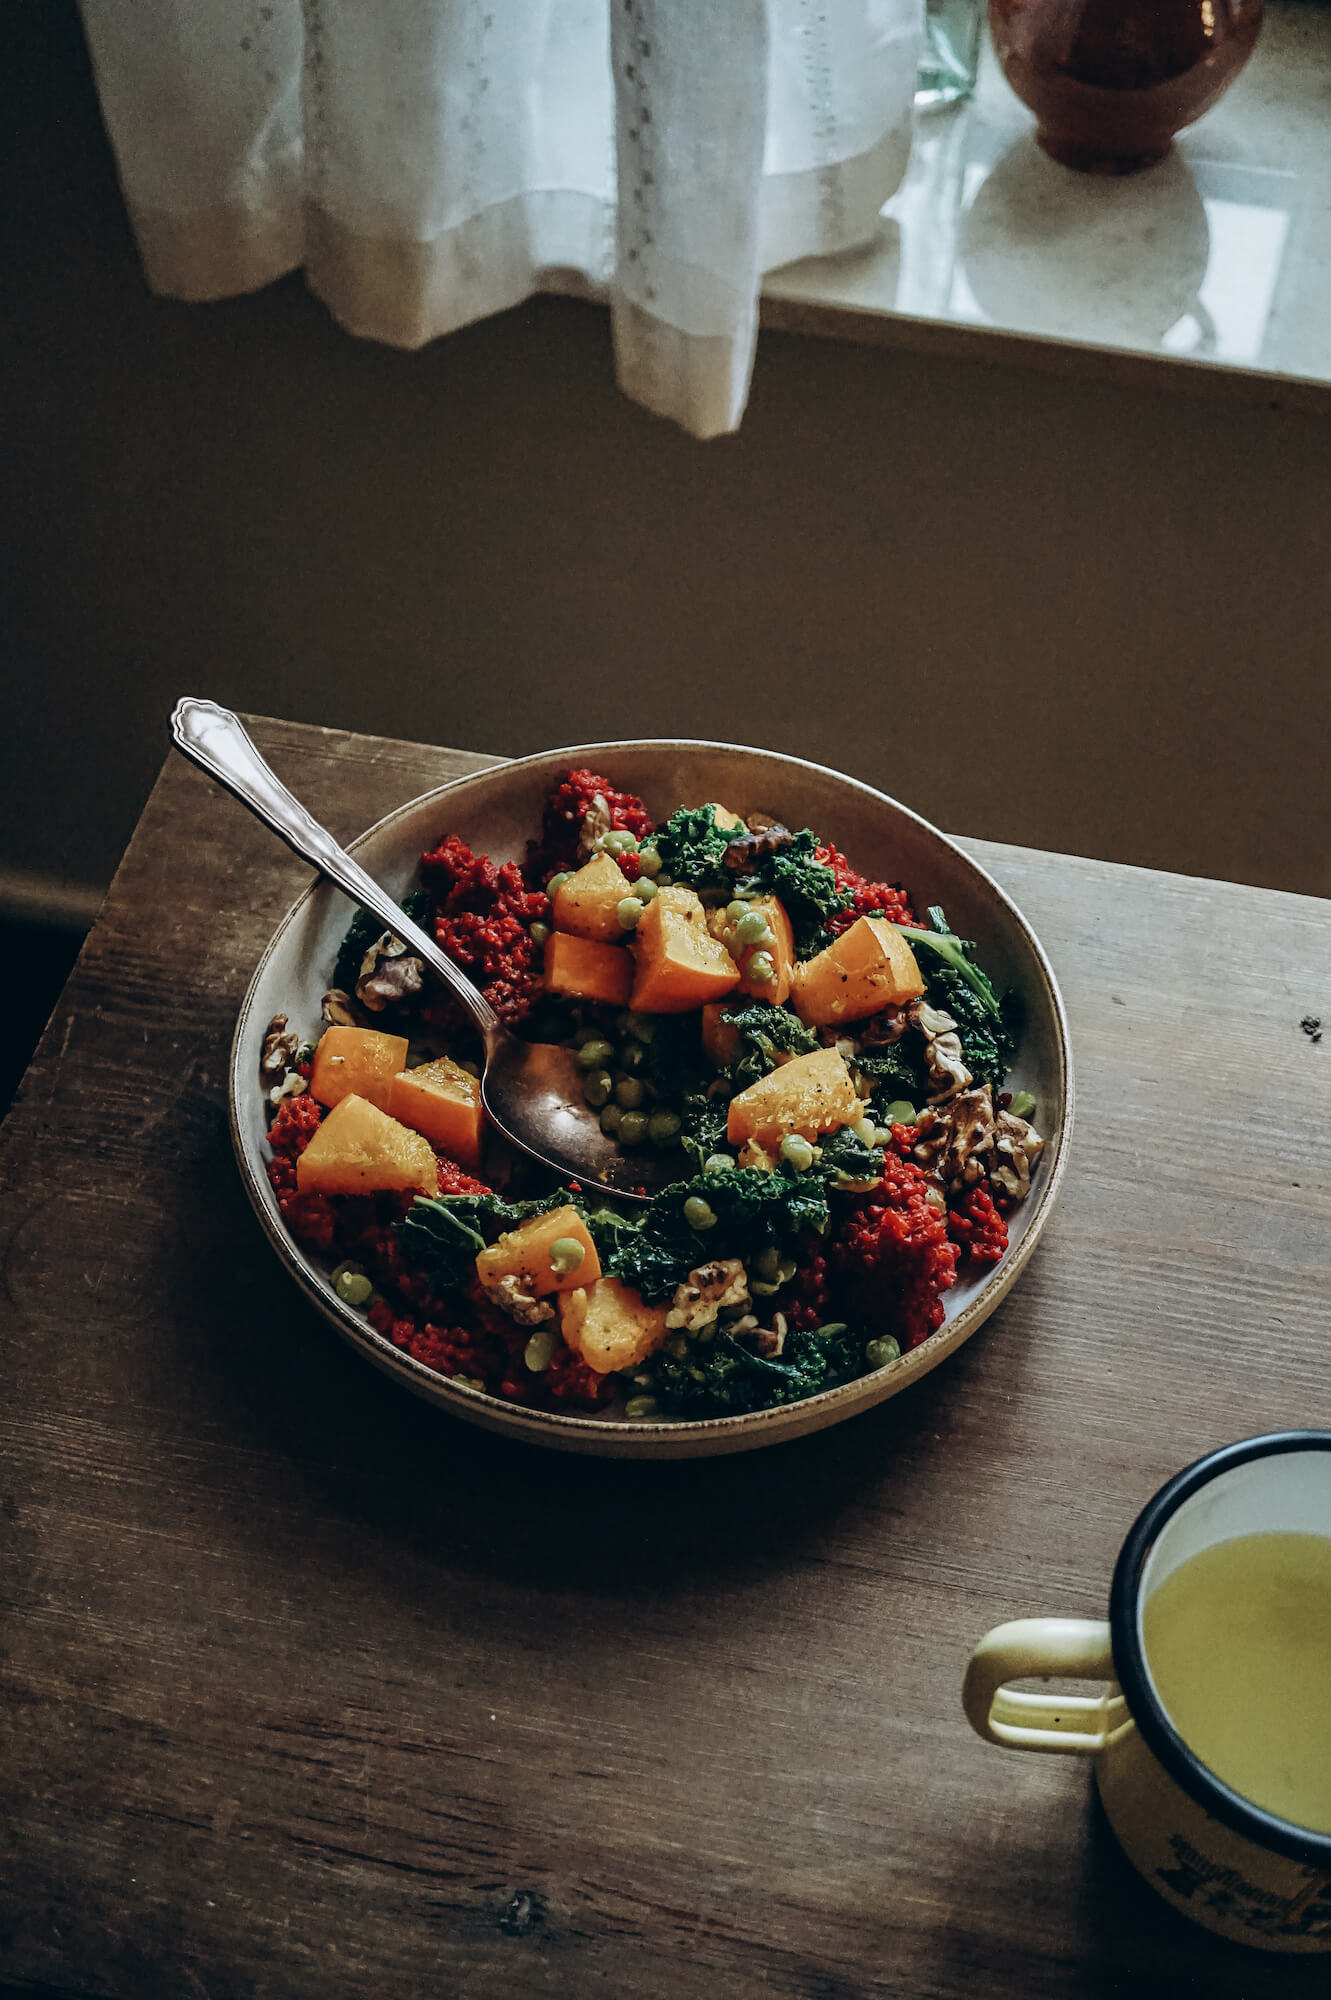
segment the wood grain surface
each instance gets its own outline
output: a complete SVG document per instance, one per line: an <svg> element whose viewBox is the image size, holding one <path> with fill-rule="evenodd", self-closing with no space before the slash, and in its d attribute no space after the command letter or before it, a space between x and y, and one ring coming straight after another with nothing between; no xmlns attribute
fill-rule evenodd
<svg viewBox="0 0 1331 2000"><path fill-rule="evenodd" d="M745 1458L647 1465L547 1455L464 1427L395 1388L347 1349L287 1283L245 1204L229 1152L223 1084L229 1035L253 962L306 871L194 769L168 762L6 1127L0 1157L5 1330L0 1595L0 1984L28 1996L797 1995L811 1999L1326 1994L1329 1961L1279 1960L1221 1944L1168 1912L1122 1861L1079 1760L1003 1754L970 1734L958 1698L970 1645L1007 1616L1102 1613L1115 1551L1141 1505L1172 1471L1212 1445L1271 1427L1331 1424L1331 1193L1327 1145L1331 1035L1314 1045L1300 1017L1331 1013L1331 931L1319 902L980 843L972 849L1013 894L1046 943L1069 1004L1080 1099L1063 1203L1021 1284L974 1341L910 1393L839 1429ZM481 758L276 722L255 729L278 770L342 837Z"/></svg>

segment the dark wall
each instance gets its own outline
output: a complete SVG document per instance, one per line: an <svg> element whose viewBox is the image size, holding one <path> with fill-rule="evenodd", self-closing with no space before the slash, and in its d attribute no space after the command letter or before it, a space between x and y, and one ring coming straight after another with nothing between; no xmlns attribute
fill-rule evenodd
<svg viewBox="0 0 1331 2000"><path fill-rule="evenodd" d="M1310 891L1331 891L1331 803L1324 780L1331 425L1317 417L794 337L763 336L749 411L737 438L698 446L616 393L603 312L545 300L408 356L350 339L293 278L252 298L199 308L150 299L142 285L72 5L17 7L1 115L12 191L0 380L5 473L7 707L0 883L90 891L107 880L163 753L165 715L182 690L287 716L508 752L626 732L715 735L804 753L880 783L950 829Z"/></svg>

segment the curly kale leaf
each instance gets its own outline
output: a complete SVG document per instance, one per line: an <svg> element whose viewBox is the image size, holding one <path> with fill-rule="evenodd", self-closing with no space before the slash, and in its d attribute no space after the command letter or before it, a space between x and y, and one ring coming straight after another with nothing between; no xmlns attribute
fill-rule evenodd
<svg viewBox="0 0 1331 2000"><path fill-rule="evenodd" d="M398 1226L404 1256L410 1265L424 1274L436 1293L461 1290L474 1272L475 1257L508 1225L512 1209L495 1194L418 1197Z"/></svg>
<svg viewBox="0 0 1331 2000"><path fill-rule="evenodd" d="M682 1114L684 1121L679 1143L696 1174L703 1172L707 1159L727 1149L728 1108L726 1103L707 1099L706 1094L698 1093L685 1099Z"/></svg>
<svg viewBox="0 0 1331 2000"><path fill-rule="evenodd" d="M971 985L961 975L944 971L929 979L929 1003L947 1011L957 1021L963 1060L977 1084L988 1083L996 1090L1001 1087L1016 1050L1020 1028L1020 1004L1016 995L1004 995L996 1019L978 1000Z"/></svg>
<svg viewBox="0 0 1331 2000"><path fill-rule="evenodd" d="M723 1018L744 1039L752 1042L769 1055L777 1051L798 1055L812 1052L819 1046L817 1038L787 1005L778 1006L767 1000L756 998L726 1008Z"/></svg>
<svg viewBox="0 0 1331 2000"><path fill-rule="evenodd" d="M693 1343L683 1359L660 1350L648 1366L659 1405L671 1414L699 1417L770 1408L804 1399L865 1373L866 1363L862 1345L843 1325L788 1333L780 1356L769 1360L753 1354L730 1334L718 1332L709 1344Z"/></svg>
<svg viewBox="0 0 1331 2000"><path fill-rule="evenodd" d="M776 1067L779 1053L796 1055L810 1053L819 1046L817 1039L789 1008L755 998L728 1011L722 1018L739 1033L741 1050L724 1074L736 1091L746 1088Z"/></svg>
<svg viewBox="0 0 1331 2000"><path fill-rule="evenodd" d="M1021 1008L1019 997L1009 992L1000 1000L986 974L973 959L974 944L951 934L942 908L930 907L928 914L933 930L901 928L913 948L923 947L928 955L921 969L927 979L929 1004L949 1013L957 1021L964 1061L977 1082L1000 1087L1014 1055L1019 1036Z"/></svg>
<svg viewBox="0 0 1331 2000"><path fill-rule="evenodd" d="M655 843L664 865L676 879L698 890L724 888L727 879L722 861L730 836L715 824L714 806L707 804L696 808L679 808L656 834Z"/></svg>
<svg viewBox="0 0 1331 2000"><path fill-rule="evenodd" d="M850 894L839 887L832 868L816 859L817 837L807 828L795 833L790 843L764 858L757 871L764 886L781 899L794 930L796 956L802 959L815 955L827 941L825 930L827 919L852 907Z"/></svg>
<svg viewBox="0 0 1331 2000"><path fill-rule="evenodd" d="M896 1043L862 1051L851 1059L851 1066L872 1081L874 1107L883 1109L894 1100L905 1100L918 1107L928 1091L924 1040L912 1032Z"/></svg>
<svg viewBox="0 0 1331 2000"><path fill-rule="evenodd" d="M354 993L364 956L383 934L384 927L380 921L365 911L358 910L340 946L333 976L333 986L349 993ZM431 895L425 889L408 892L400 904L405 914L420 927L428 929L432 905Z"/></svg>
<svg viewBox="0 0 1331 2000"><path fill-rule="evenodd" d="M843 1127L820 1142L818 1172L837 1188L873 1186L883 1178L885 1155L881 1148L868 1145L849 1127Z"/></svg>
<svg viewBox="0 0 1331 2000"><path fill-rule="evenodd" d="M675 1184L659 1192L637 1222L627 1225L607 1264L610 1274L638 1290L648 1303L664 1303L697 1265L727 1256L750 1259L766 1247L788 1248L803 1229L823 1234L830 1223L826 1189L818 1177L734 1167ZM717 1219L705 1232L693 1229L684 1217L685 1202L696 1196L705 1201Z"/></svg>

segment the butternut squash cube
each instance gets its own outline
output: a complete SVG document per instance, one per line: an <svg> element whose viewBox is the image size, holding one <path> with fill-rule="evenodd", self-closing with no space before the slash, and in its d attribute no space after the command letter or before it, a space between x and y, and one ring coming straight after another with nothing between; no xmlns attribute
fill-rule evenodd
<svg viewBox="0 0 1331 2000"><path fill-rule="evenodd" d="M447 1057L402 1072L392 1080L388 1113L428 1139L432 1145L463 1166L474 1171L480 1160L483 1120L480 1081Z"/></svg>
<svg viewBox="0 0 1331 2000"><path fill-rule="evenodd" d="M725 1069L736 1059L739 1053L739 1035L721 1003L708 1003L702 1008L701 1037L704 1050L716 1069Z"/></svg>
<svg viewBox="0 0 1331 2000"><path fill-rule="evenodd" d="M900 1005L925 993L925 983L909 944L896 927L886 919L865 916L816 956L796 967L792 989L796 1011L807 1026L825 1026L864 1019L890 1005Z"/></svg>
<svg viewBox="0 0 1331 2000"><path fill-rule="evenodd" d="M599 853L566 879L556 893L553 905L554 927L558 931L588 939L606 942L622 941L626 934L617 916L618 903L632 895L632 886L611 854Z"/></svg>
<svg viewBox="0 0 1331 2000"><path fill-rule="evenodd" d="M383 1191L400 1192L414 1189L429 1195L438 1192L437 1161L429 1141L365 1099L353 1094L343 1097L321 1125L295 1163L298 1192L328 1195L364 1195Z"/></svg>
<svg viewBox="0 0 1331 2000"><path fill-rule="evenodd" d="M727 1138L735 1146L751 1141L770 1152L776 1149L783 1137L794 1133L812 1141L818 1134L857 1122L864 1112L846 1064L833 1048L794 1058L733 1097L729 1104Z"/></svg>
<svg viewBox="0 0 1331 2000"><path fill-rule="evenodd" d="M517 1278L520 1290L536 1296L592 1285L602 1276L596 1249L582 1218L570 1204L533 1219L502 1235L495 1244L477 1254L476 1269L483 1286L492 1289L508 1276ZM583 1259L568 1271L558 1271L550 1260L551 1247L561 1239L573 1239L583 1247Z"/></svg>
<svg viewBox="0 0 1331 2000"><path fill-rule="evenodd" d="M621 1006L627 1001L634 976L633 962L625 946L607 944L555 931L545 945L543 979L547 991Z"/></svg>
<svg viewBox="0 0 1331 2000"><path fill-rule="evenodd" d="M748 830L745 820L739 815L727 808L714 802L710 802L712 806L714 823L721 831L744 832Z"/></svg>
<svg viewBox="0 0 1331 2000"><path fill-rule="evenodd" d="M407 1038L352 1026L329 1026L315 1049L309 1088L316 1101L331 1109L353 1093L387 1113L393 1080L405 1067L408 1048Z"/></svg>
<svg viewBox="0 0 1331 2000"><path fill-rule="evenodd" d="M595 1284L565 1292L560 1307L560 1329L566 1344L600 1375L637 1366L662 1345L667 1335L666 1306L648 1307L638 1292L612 1277L601 1277Z"/></svg>
<svg viewBox="0 0 1331 2000"><path fill-rule="evenodd" d="M764 916L775 939L773 946L744 946L735 955L741 971L740 993L767 999L778 1005L784 1003L791 991L796 962L791 922L779 899L772 894L752 900L749 909ZM774 964L775 978L764 983L755 980L749 970L753 957L760 951L765 951Z"/></svg>
<svg viewBox="0 0 1331 2000"><path fill-rule="evenodd" d="M637 965L629 1004L637 1012L683 1013L719 999L739 985L740 971L727 949L708 929L707 912L693 889L673 884L661 890L647 907L632 937L631 951Z"/></svg>

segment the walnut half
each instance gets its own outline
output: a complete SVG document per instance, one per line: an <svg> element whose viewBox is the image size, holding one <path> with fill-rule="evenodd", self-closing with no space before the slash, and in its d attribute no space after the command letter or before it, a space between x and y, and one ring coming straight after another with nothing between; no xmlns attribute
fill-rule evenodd
<svg viewBox="0 0 1331 2000"><path fill-rule="evenodd" d="M420 959L407 953L407 947L390 932L384 932L363 956L355 989L357 1000L371 1012L378 1012L422 990L424 967Z"/></svg>
<svg viewBox="0 0 1331 2000"><path fill-rule="evenodd" d="M749 1297L747 1278L743 1263L739 1258L717 1259L692 1270L685 1282L676 1288L671 1308L666 1315L666 1328L695 1332L709 1324L724 1307L746 1302Z"/></svg>

